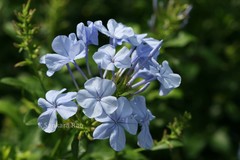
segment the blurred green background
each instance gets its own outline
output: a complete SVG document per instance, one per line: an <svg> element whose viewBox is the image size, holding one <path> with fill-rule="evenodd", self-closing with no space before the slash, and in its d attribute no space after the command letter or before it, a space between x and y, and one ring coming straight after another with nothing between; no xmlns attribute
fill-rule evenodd
<svg viewBox="0 0 240 160"><path fill-rule="evenodd" d="M158 97L158 84L151 85L152 92L143 94L147 97L147 103L149 108L157 118L151 123L151 131L154 139L160 140L167 124L175 117L187 111L193 115L189 123L189 127L184 130L182 137L184 147L171 149L141 152L144 159L157 159L186 160L239 160L240 125L240 85L240 54L240 0L234 0L152 0L120 0L40 0L36 1L32 0L31 8L37 8L32 22L40 29L35 38L36 43L40 45L41 54L52 52L51 47L52 38L60 34L68 34L76 31L76 25L81 22L101 20L106 24L107 20L112 18L134 28L137 33L146 33L155 38L164 40L159 61L168 60L175 72L180 74L182 78L182 85L167 97ZM43 149L38 144L41 131L35 127L27 126L23 123L24 115L31 105L36 104L37 97L26 97L30 94L19 86L15 88L5 83L0 83L0 149L2 158L8 154L16 154L19 160L27 157L31 159L37 159L42 156ZM8 77L19 78L26 82L33 91L38 89L26 74L31 73L30 67L14 67L15 64L24 59L24 54L18 53L18 49L14 47L13 43L18 41L12 22L16 20L15 12L21 11L22 5L25 1L0 0L0 78ZM60 75L56 75L51 81L58 81ZM192 5L192 9L188 15L187 10ZM67 83L63 81L55 83ZM48 137L47 133L42 136Z"/></svg>

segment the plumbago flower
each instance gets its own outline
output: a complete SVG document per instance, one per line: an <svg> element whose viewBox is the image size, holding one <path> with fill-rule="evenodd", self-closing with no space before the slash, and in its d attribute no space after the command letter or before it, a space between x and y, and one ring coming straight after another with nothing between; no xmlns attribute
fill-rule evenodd
<svg viewBox="0 0 240 160"><path fill-rule="evenodd" d="M121 45L123 41L135 35L132 28L126 26L121 23L117 23L114 19L110 19L107 24L107 28L104 27L102 23L102 21L98 21L94 22L94 24L99 31L104 34L110 37L110 43L115 46L117 45Z"/></svg>
<svg viewBox="0 0 240 160"><path fill-rule="evenodd" d="M87 45L91 44L98 45L98 31L94 25L93 22L89 21L87 22L88 26L87 28L82 22L77 25L77 36L80 40L84 40L82 41Z"/></svg>
<svg viewBox="0 0 240 160"><path fill-rule="evenodd" d="M110 138L110 144L113 149L117 151L124 149L126 141L124 130L125 130L131 134L135 135L137 131L138 125L137 121L134 118L132 114L133 112L132 108L130 105L129 101L125 97L122 97L118 98L118 107L116 111L111 114L107 114L97 118L95 119L103 124L101 124L94 130L93 134L93 138L96 139L103 139Z"/></svg>
<svg viewBox="0 0 240 160"><path fill-rule="evenodd" d="M77 101L78 103L83 109L84 114L90 118L94 118L99 116L105 113L110 114L114 112L117 108L117 98L112 96L111 95L115 92L116 88L115 84L110 80L104 79L102 79L98 77L90 79L84 84L85 89L79 90L77 97Z"/></svg>
<svg viewBox="0 0 240 160"><path fill-rule="evenodd" d="M137 135L138 140L137 144L144 149L150 149L153 145L153 140L149 128L150 122L155 118L146 106L146 101L144 97L139 95L146 90L151 82L157 80L160 84L159 96L168 95L171 91L179 86L181 82L181 77L172 71L167 61L163 61L161 65L156 61L160 55L159 51L162 45L162 40L157 40L147 36L147 34L135 34L132 28L119 23L112 19L107 22L107 29L100 20L95 22L88 21L86 27L82 22L77 25L76 34L72 33L68 36L58 36L53 40L52 45L55 54L49 54L45 55L40 59L40 63L44 64L48 67L47 75L51 76L65 65L67 66L74 84L76 88L76 92L62 93L67 89L63 89L59 91L53 90L48 91L46 95L46 99L40 98L38 101L39 106L43 108L44 112L38 117L38 124L40 128L49 133L54 132L57 127L57 112L64 120L74 115L78 112L83 112L83 114L77 114L74 123L82 124L84 127L79 129L79 135L93 135L93 139L109 139L110 145L114 150L119 151L125 148L126 142L125 131L133 135ZM109 37L109 43L99 47L96 52L92 54L88 48L89 45L98 45L98 36L99 32ZM76 68L86 81L83 86L78 85L77 80L74 76L68 64L73 63ZM81 70L76 61L81 58L85 58L88 76ZM91 55L96 64L94 72L91 71L88 56ZM80 118L79 115L85 115ZM77 100L77 104L73 101ZM99 74L95 72L98 70Z"/></svg>
<svg viewBox="0 0 240 160"><path fill-rule="evenodd" d="M39 127L43 129L45 132L50 133L54 132L56 130L57 126L57 112L63 119L67 119L77 113L78 107L75 102L71 101L76 98L76 92L74 92L62 93L67 90L65 89L63 89L59 91L55 90L51 90L46 93L46 99L40 98L39 97L38 104L39 106L43 108L44 112L40 115L38 119L38 123Z"/></svg>
<svg viewBox="0 0 240 160"><path fill-rule="evenodd" d="M82 40L77 41L76 38L75 34L70 34L68 37L64 35L60 36L58 36L53 40L52 45L53 50L58 54L49 54L45 55L40 59L40 63L45 64L48 68L47 74L49 77L53 75L56 71L60 70L63 66L71 62L75 64L75 60L78 59L85 57L85 46Z"/></svg>
<svg viewBox="0 0 240 160"><path fill-rule="evenodd" d="M153 59L152 58L153 65L148 69L144 68L144 69L139 71L135 76L144 78L144 81L141 82L135 85L134 87L138 86L139 84L148 82L157 79L160 83L159 95L166 95L172 90L180 85L181 81L181 77L177 74L173 73L173 72L169 66L168 62L167 61L163 61L162 65L160 65Z"/></svg>
<svg viewBox="0 0 240 160"><path fill-rule="evenodd" d="M94 61L98 64L98 66L102 68L103 69L113 71L115 70L115 67L120 68L130 68L131 64L131 59L129 55L129 49L126 47L121 48L115 55L116 49L111 45L105 45L98 49L98 51L93 56Z"/></svg>

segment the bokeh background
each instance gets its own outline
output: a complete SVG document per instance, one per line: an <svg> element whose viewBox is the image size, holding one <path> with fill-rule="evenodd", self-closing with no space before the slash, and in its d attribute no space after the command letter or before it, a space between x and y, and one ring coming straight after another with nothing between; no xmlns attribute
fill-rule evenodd
<svg viewBox="0 0 240 160"><path fill-rule="evenodd" d="M159 61L168 60L175 72L180 74L182 78L182 85L166 97L158 97L158 84L151 85L151 92L143 94L147 97L147 103L149 108L157 118L151 123L151 131L154 139L160 140L168 122L187 111L191 113L192 118L183 132L181 140L184 144L184 147L152 151L141 151L142 159L158 159L181 160L240 160L240 130L239 126L240 122L240 77L239 73L240 69L240 0L234 0L137 0L53 0L32 0L31 8L37 8L32 21L39 29L34 40L41 45L41 54L51 52L51 42L56 35L74 33L78 22L101 20L106 24L107 20L112 18L134 28L137 33L146 33L155 38L164 40ZM28 97L28 93L20 86L26 84L34 92L38 92L34 80L30 78L31 69L27 67L14 67L15 64L24 59L24 54L18 52L18 49L12 44L19 41L13 26L13 21L17 21L15 13L21 11L22 5L25 1L1 0L0 5L0 92L0 148L1 158L7 155L8 159L39 159L46 153L40 144L41 138L54 137L43 133L35 126L26 126L23 122L24 116L32 104L36 104L36 97ZM58 85L67 83L58 74L50 81L49 90L51 85ZM20 79L25 83L11 85L2 79L6 77ZM137 159L134 156L128 159Z"/></svg>

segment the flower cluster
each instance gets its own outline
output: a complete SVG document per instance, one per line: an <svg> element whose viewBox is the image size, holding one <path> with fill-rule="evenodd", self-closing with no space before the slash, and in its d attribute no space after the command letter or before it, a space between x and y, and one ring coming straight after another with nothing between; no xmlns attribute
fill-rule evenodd
<svg viewBox="0 0 240 160"><path fill-rule="evenodd" d="M47 76L52 76L55 72L60 70L64 66L66 66L72 78L74 84L76 88L76 92L63 93L67 89L63 89L59 91L51 90L46 93L46 99L40 98L37 103L45 110L38 118L38 125L46 132L50 133L55 131L57 127L57 113L65 120L79 112L83 112L85 116L96 121L99 125L95 127L92 134L94 139L109 139L111 147L117 151L124 149L126 140L125 135L125 131L138 137L138 145L143 148L148 149L152 148L153 142L149 129L150 121L154 119L151 111L147 109L145 98L139 95L149 86L150 82L155 80L159 81L160 85L159 95L166 95L172 90L180 85L181 77L177 74L173 73L167 61L163 61L160 65L157 60L162 41L146 37L148 34L138 34L134 33L133 29L115 21L116 20L110 19L105 27L101 21L91 22L87 22L87 27L82 23L77 24L76 34L72 33L67 36L62 35L55 38L52 43L52 47L55 53L47 54L40 58L40 63L44 64L48 67ZM92 73L89 63L89 45L98 45L98 34L101 33L109 37L109 43L100 47L92 56L99 73ZM83 87L79 86L71 70L70 63L74 64L73 65L86 81ZM85 58L87 71L81 69L76 60Z"/></svg>

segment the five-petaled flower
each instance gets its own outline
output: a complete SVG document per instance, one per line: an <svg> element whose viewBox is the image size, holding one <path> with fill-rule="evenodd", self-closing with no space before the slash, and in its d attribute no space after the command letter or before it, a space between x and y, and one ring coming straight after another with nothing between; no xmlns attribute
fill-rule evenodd
<svg viewBox="0 0 240 160"><path fill-rule="evenodd" d="M116 89L116 87L114 83L110 80L106 79L102 79L98 77L90 79L84 83L84 88L86 88L78 91L76 99L78 103L83 109L84 114L90 118L94 118L99 116L105 113L110 114L114 112L117 108L117 98L113 96L112 96Z"/></svg>
<svg viewBox="0 0 240 160"><path fill-rule="evenodd" d="M51 133L55 131L57 127L58 124L57 119L57 112L63 119L67 119L77 113L78 107L75 102L71 101L76 98L76 92L74 92L62 93L67 90L65 89L63 89L59 91L57 90L51 90L46 93L46 99L40 98L38 100L38 105L43 108L44 112L39 116L38 121L38 126L43 130L48 133Z"/></svg>
<svg viewBox="0 0 240 160"><path fill-rule="evenodd" d="M56 71L60 70L63 66L71 62L71 63L75 63L75 60L78 59L85 57L85 46L83 41L81 40L76 41L76 35L72 33L68 37L64 35L58 36L53 40L52 45L53 50L58 54L47 54L41 57L40 62L41 63L46 65L48 69L47 74L49 77L53 75Z"/></svg>
<svg viewBox="0 0 240 160"><path fill-rule="evenodd" d="M130 68L131 64L131 59L129 55L129 51L127 47L125 47L121 48L115 55L116 49L111 45L105 45L98 49L98 51L93 56L93 58L95 61L102 69L114 71L115 69L115 67L120 68Z"/></svg>
<svg viewBox="0 0 240 160"><path fill-rule="evenodd" d="M117 151L124 149L126 141L125 132L124 134L124 129L131 134L135 135L137 131L138 125L137 121L133 118L132 113L132 109L129 101L125 97L121 97L119 98L118 99L118 107L116 111L111 114L102 115L101 117L96 118L96 120L102 123L102 124L97 127L94 131L93 134L93 138L96 139L105 139L109 138L110 140L110 144L113 149Z"/></svg>
<svg viewBox="0 0 240 160"><path fill-rule="evenodd" d="M95 27L102 33L106 35L110 38L112 45L116 46L117 45L121 45L123 41L124 41L133 36L134 36L134 32L132 28L126 26L121 23L117 23L114 19L110 19L107 24L107 29L103 26L102 21L98 21L94 22Z"/></svg>

